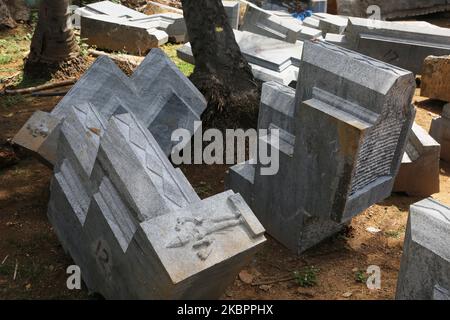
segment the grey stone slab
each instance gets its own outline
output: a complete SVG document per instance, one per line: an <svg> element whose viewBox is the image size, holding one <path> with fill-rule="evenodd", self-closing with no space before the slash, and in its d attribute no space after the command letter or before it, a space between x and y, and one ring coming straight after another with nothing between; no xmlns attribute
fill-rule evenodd
<svg viewBox="0 0 450 320"><path fill-rule="evenodd" d="M292 17L290 18L282 18L266 10L264 10L253 4L246 1L240 1L246 3L247 7L243 23L240 30L262 35L268 37L292 43L295 43L298 39L298 34L302 28L302 22Z"/></svg>
<svg viewBox="0 0 450 320"><path fill-rule="evenodd" d="M244 31L234 30L235 38L242 52L251 66L254 76L261 81L276 81L288 85L297 79L298 75L298 68L300 64L303 42L299 41L295 44L292 44ZM195 62L189 42L182 47L177 50L177 54L179 58L191 64L195 64Z"/></svg>
<svg viewBox="0 0 450 320"><path fill-rule="evenodd" d="M321 30L325 36L328 33L343 34L348 24L348 18L325 13L316 13L312 15L315 19L319 20L319 23L317 28Z"/></svg>
<svg viewBox="0 0 450 320"><path fill-rule="evenodd" d="M400 1L382 0L361 0L357 1L353 0L337 0L337 8L338 14L349 16L360 17L367 18L373 11L367 12L368 8L373 5L380 7L381 19L385 20L386 19L401 18L411 16L423 15L442 11L446 11L450 9L450 2L447 0L404 0Z"/></svg>
<svg viewBox="0 0 450 320"><path fill-rule="evenodd" d="M345 32L348 48L370 56L374 58L397 66L408 70L416 74L421 74L425 58L431 55L450 55L450 29L435 26L421 23L409 22L399 22L377 21L367 19L355 18L350 18Z"/></svg>
<svg viewBox="0 0 450 320"><path fill-rule="evenodd" d="M308 8L314 12L319 12L326 13L328 8L327 1L328 0L308 0Z"/></svg>
<svg viewBox="0 0 450 320"><path fill-rule="evenodd" d="M239 28L240 14L240 5L239 1L222 1L224 8L229 19L228 20L232 28L237 30Z"/></svg>
<svg viewBox="0 0 450 320"><path fill-rule="evenodd" d="M129 18L134 19L147 17L147 15L138 11L129 8L123 5L109 1L99 1L101 2L90 3L84 7L97 14L101 14L110 16L115 17Z"/></svg>
<svg viewBox="0 0 450 320"><path fill-rule="evenodd" d="M136 115L143 125L150 130L157 140L166 155L170 154L174 143L170 140L171 134L175 129L184 128L194 133L194 121L199 120L201 114L206 107L206 100L195 87L160 49L153 49L136 70L134 74L129 78L107 57L100 57L72 88L48 116L44 113L39 113L31 118L18 133L14 139L16 143L39 154L53 164L56 157L57 136L59 131L58 123L65 118L74 105L91 104L106 119L119 112L128 111ZM44 136L40 135L41 128L47 128ZM45 151L40 147L45 144ZM48 143L44 141L49 137Z"/></svg>
<svg viewBox="0 0 450 320"><path fill-rule="evenodd" d="M449 244L450 240L450 208L430 198L416 203L411 206L408 220L401 264L397 286L396 299L401 300L448 300L448 294L450 287L450 248Z"/></svg>
<svg viewBox="0 0 450 320"><path fill-rule="evenodd" d="M442 117L433 118L430 130L430 134L435 140L441 144L440 158L450 163L450 104L446 104L443 109Z"/></svg>
<svg viewBox="0 0 450 320"><path fill-rule="evenodd" d="M174 169L156 140L134 115L127 113L114 114L108 121L90 104L72 107L63 123L58 146L58 159L52 184L48 215L53 227L65 249L81 269L83 279L90 291L99 293L108 299L210 299L219 298L264 242L264 229L240 195L228 191L201 201L180 170ZM91 125L101 128L92 134Z"/></svg>
<svg viewBox="0 0 450 320"><path fill-rule="evenodd" d="M393 191L398 192L404 192L411 196L418 196L427 197L440 191L440 152L441 148L440 144L431 137L425 130L415 123L414 123L409 136L407 145L399 172L397 175Z"/></svg>
<svg viewBox="0 0 450 320"><path fill-rule="evenodd" d="M260 142L269 143L270 147L279 152L279 172L275 175L262 175L263 165L241 164L230 169L227 187L242 194L269 233L291 250L299 254L342 229L356 215L390 195L403 155L415 113L411 103L415 87L414 76L409 72L342 48L323 42L305 42L295 98L292 90L275 83L265 83L263 87L258 129L279 128L279 144L271 143L271 136L260 137Z"/></svg>
<svg viewBox="0 0 450 320"><path fill-rule="evenodd" d="M126 18L117 18L104 15L81 16L81 36L89 45L94 46L100 49L104 49L114 51L125 51L134 54L143 55L147 53L152 49L164 44L169 40L169 35L165 32L157 29L155 24L151 29L148 24L143 24L131 21Z"/></svg>

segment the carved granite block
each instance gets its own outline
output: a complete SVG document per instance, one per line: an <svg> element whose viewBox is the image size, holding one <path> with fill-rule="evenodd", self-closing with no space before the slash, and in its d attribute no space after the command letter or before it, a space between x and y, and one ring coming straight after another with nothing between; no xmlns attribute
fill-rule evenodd
<svg viewBox="0 0 450 320"><path fill-rule="evenodd" d="M275 175L261 175L262 166L247 163L231 168L227 181L227 187L242 194L269 233L294 252L300 253L340 230L355 216L373 204L384 199L390 195L400 164L415 113L411 103L415 87L413 75L409 72L342 48L323 42L305 42L295 100L293 90L274 83L266 83L263 87L258 129L279 128L279 144L273 143L269 136L260 137L260 141L268 143L274 151L279 151L279 172Z"/></svg>
<svg viewBox="0 0 450 320"><path fill-rule="evenodd" d="M36 153L53 164L56 158L56 146L58 139L58 122L64 119L73 106L87 103L93 106L105 119L109 119L113 114L123 110L132 112L155 137L166 155L170 154L173 144L170 140L171 132L179 128L185 128L193 133L194 128L193 122L200 119L200 115L206 107L206 102L203 96L160 49L153 49L136 70L134 74L129 78L108 57L100 57L95 62L58 104L50 114L39 112L30 119L13 139L14 142ZM41 129L46 127L46 136L36 135Z"/></svg>
<svg viewBox="0 0 450 320"><path fill-rule="evenodd" d="M430 130L430 134L435 140L441 144L441 150L440 155L441 159L446 160L444 161L450 162L450 104L446 104L443 109L442 116L434 119L433 118Z"/></svg>
<svg viewBox="0 0 450 320"><path fill-rule="evenodd" d="M63 246L82 270L82 277L90 291L99 293L110 299L212 299L220 296L265 240L264 229L240 195L228 191L204 200L200 199L180 170L174 169L152 134L130 113L115 113L105 125L106 119L92 105L74 106L68 113L62 125L58 147L58 160L52 185L48 216Z"/></svg>
<svg viewBox="0 0 450 320"><path fill-rule="evenodd" d="M431 195L440 191L440 151L441 147L439 143L434 140L425 130L415 123L414 123L408 139L408 143L405 151L400 169L396 179L393 192L404 192L411 196L421 196L426 197Z"/></svg>
<svg viewBox="0 0 450 320"><path fill-rule="evenodd" d="M450 278L450 208L430 198L411 205L405 238L403 253L397 286L396 299L403 300L449 300Z"/></svg>

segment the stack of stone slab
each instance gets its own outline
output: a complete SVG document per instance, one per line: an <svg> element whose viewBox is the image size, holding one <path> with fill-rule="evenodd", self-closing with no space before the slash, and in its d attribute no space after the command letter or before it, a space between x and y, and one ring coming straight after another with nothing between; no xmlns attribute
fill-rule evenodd
<svg viewBox="0 0 450 320"><path fill-rule="evenodd" d="M409 72L346 49L323 42L308 42L304 44L294 107L292 107L294 90L276 83L264 83L259 116L258 129L278 129L259 139L261 143L267 143L272 152L279 152L279 172L275 175L265 175L265 166L252 161L240 164L231 168L227 178L227 186L242 195L270 234L293 251L299 254L342 229L355 216L373 204L388 197L391 193L406 145L408 133L413 123L415 112L411 103L415 88L414 76Z"/></svg>
<svg viewBox="0 0 450 320"><path fill-rule="evenodd" d="M287 85L294 85L298 77L298 73L302 51L303 43L299 41L294 44L289 43L271 38L248 32L235 30L234 32L236 40L243 54L246 58L252 68L253 73L256 78L262 81L275 81ZM176 51L179 58L191 64L195 64L190 44L188 43Z"/></svg>
<svg viewBox="0 0 450 320"><path fill-rule="evenodd" d="M91 67L60 102L50 114L39 111L34 114L16 135L13 141L38 155L52 165L57 161L57 145L61 122L71 110L72 106L86 103L92 106L107 120L119 110L125 110L133 113L152 134L161 146L165 154L169 155L172 149L171 134L175 129L184 128L193 133L194 121L200 120L200 116L206 107L206 102L203 96L187 78L183 75L172 61L159 49L153 49L136 70L130 79L107 57L98 58Z"/></svg>
<svg viewBox="0 0 450 320"><path fill-rule="evenodd" d="M450 102L450 55L445 56L430 56L426 58L424 63L423 70L421 76L421 96L423 96L444 101Z"/></svg>
<svg viewBox="0 0 450 320"><path fill-rule="evenodd" d="M62 126L58 146L58 157L52 182L48 216L63 246L81 269L83 279L90 291L102 294L106 299L215 299L220 297L265 240L263 228L241 196L228 191L201 201L181 171L173 168L157 141L150 132L134 115L123 108L107 119L88 103L74 105L70 108Z"/></svg>
<svg viewBox="0 0 450 320"><path fill-rule="evenodd" d="M438 27L425 22L391 22L376 20L357 18L349 18L347 27L345 28L344 37L329 33L325 38L326 41L336 44L372 57L379 60L383 61L408 70L416 74L421 74L425 59L431 55L441 56L450 54L450 29Z"/></svg>
<svg viewBox="0 0 450 320"><path fill-rule="evenodd" d="M450 300L450 208L432 199L426 199L411 206L407 227L399 276L397 286L396 299L401 300Z"/></svg>
<svg viewBox="0 0 450 320"><path fill-rule="evenodd" d="M267 10L264 10L253 4L246 1L240 1L247 4L247 8L245 14L243 23L240 30L262 35L268 37L284 41L291 43L295 43L299 40L308 40L317 39L322 37L322 31L303 25L301 21L292 17L293 16L287 15L279 16Z"/></svg>
<svg viewBox="0 0 450 320"><path fill-rule="evenodd" d="M430 131L430 135L437 141L441 144L441 151L440 155L441 159L446 160L444 161L450 162L450 104L446 104L443 109L442 116L434 119L433 118Z"/></svg>
<svg viewBox="0 0 450 320"><path fill-rule="evenodd" d="M175 13L167 13L148 16L119 4L116 4L109 1L103 1L88 5L75 11L75 21L80 20L81 36L89 45L93 45L101 49L105 49L115 51L125 51L137 54L145 54L151 49L162 45L169 41L178 42L185 42L187 31L183 16Z"/></svg>
<svg viewBox="0 0 450 320"><path fill-rule="evenodd" d="M406 149L399 172L396 178L394 188L394 192L404 192L411 196L416 196L427 197L440 191L440 157L441 147L439 143L428 134L425 130L415 123L409 135L408 143Z"/></svg>
<svg viewBox="0 0 450 320"><path fill-rule="evenodd" d="M404 18L402 17L421 15L437 12L450 10L450 0L403 0L399 1L385 0L337 0L337 8L338 14L348 16L361 17L365 18L372 14L373 10L367 10L372 6L378 6L380 9L381 19Z"/></svg>

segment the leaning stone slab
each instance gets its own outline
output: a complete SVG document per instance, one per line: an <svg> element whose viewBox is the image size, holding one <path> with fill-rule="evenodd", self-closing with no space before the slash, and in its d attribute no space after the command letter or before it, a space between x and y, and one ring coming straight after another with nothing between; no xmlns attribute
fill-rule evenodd
<svg viewBox="0 0 450 320"><path fill-rule="evenodd" d="M54 165L56 158L56 148L59 132L58 124L66 117L72 106L87 103L93 106L105 119L109 119L112 115L122 109L133 113L152 133L167 156L171 153L173 143L170 139L172 131L179 128L184 128L193 132L193 123L200 119L200 115L206 107L206 100L195 87L160 49L153 49L129 79L108 57L100 57L72 88L69 92L58 104L51 113L37 112L22 128L14 138L14 142L36 153Z"/></svg>
<svg viewBox="0 0 450 320"><path fill-rule="evenodd" d="M450 162L450 104L444 105L442 116L434 119L433 118L430 130L430 135L435 139L441 144L441 151L440 155L441 159L446 160L444 161Z"/></svg>
<svg viewBox="0 0 450 320"><path fill-rule="evenodd" d="M416 196L427 197L440 191L440 152L441 148L440 144L429 135L425 130L415 123L414 124L408 138L408 143L402 161L400 169L395 181L394 192L404 192L411 196Z"/></svg>
<svg viewBox="0 0 450 320"><path fill-rule="evenodd" d="M293 44L244 31L234 30L236 40L242 52L252 68L253 73L256 78L262 81L276 81L288 85L296 81L298 74L298 68L300 64L301 55L303 43L299 41L295 44ZM189 42L177 50L177 54L179 58L191 64L195 64L190 44Z"/></svg>
<svg viewBox="0 0 450 320"><path fill-rule="evenodd" d="M450 102L450 55L445 56L430 56L426 58L423 67L422 75L421 80L421 95L427 97L434 99L437 99L445 101Z"/></svg>
<svg viewBox="0 0 450 320"><path fill-rule="evenodd" d="M403 253L397 286L396 299L401 300L450 300L450 245L450 208L430 198L414 204L410 207L410 211L405 238Z"/></svg>
<svg viewBox="0 0 450 320"><path fill-rule="evenodd" d="M228 191L204 200L200 199L180 170L174 169L152 134L132 114L119 112L113 115L108 122L97 110L88 104L71 107L62 125L55 174L52 180L48 216L64 248L81 268L83 279L90 291L98 293L109 299L218 299L264 242L264 229L240 195Z"/></svg>
<svg viewBox="0 0 450 320"><path fill-rule="evenodd" d="M439 56L450 54L450 29L437 27L426 23L408 22L391 22L357 18L349 18L349 22L345 32L346 40L349 44L348 48L374 58L408 70L416 74L421 74L425 58L431 55Z"/></svg>
<svg viewBox="0 0 450 320"><path fill-rule="evenodd" d="M273 152L279 152L279 171L274 175L263 175L264 166L247 162L231 168L227 180L227 186L236 192L241 193L269 233L292 251L299 254L342 229L352 218L373 204L386 198L390 195L399 168L415 113L411 103L415 87L414 77L411 73L360 54L323 42L305 42L295 98L293 90L276 83L265 83L263 87L258 129L278 129L279 143L271 133L259 140L268 144Z"/></svg>

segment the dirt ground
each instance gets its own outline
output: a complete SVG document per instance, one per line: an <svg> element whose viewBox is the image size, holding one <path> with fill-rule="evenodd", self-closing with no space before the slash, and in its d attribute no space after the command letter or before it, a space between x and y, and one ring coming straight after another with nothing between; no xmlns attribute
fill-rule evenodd
<svg viewBox="0 0 450 320"><path fill-rule="evenodd" d="M224 294L223 299L394 299L409 205L421 199L394 193L389 199L368 209L352 221L351 226L347 231L313 248L300 257L293 255L277 242L268 236L268 242ZM20 154L20 161L16 164L0 170L0 299L93 299L85 289L71 291L66 288L66 267L72 264L70 257L66 256L47 220L46 213L51 175L51 170L33 158ZM0 97L0 144L13 137L35 110L50 111L58 102L60 98L50 97L34 98L30 96ZM185 166L181 167L200 196L204 198L223 191L226 166ZM441 113L443 103L420 97L418 89L415 99L418 124L428 130L433 117ZM441 162L441 192L432 197L450 206L450 164ZM364 282L365 271L370 264L381 267L381 290L368 290ZM16 73L21 67L21 59L0 65L0 78L4 79ZM300 284L296 281L295 272L307 274L311 281ZM13 35L22 37L26 45L26 28ZM368 227L379 228L380 232L374 234L367 231ZM1 39L12 34L0 33ZM27 50L19 50L19 55L25 55Z"/></svg>

